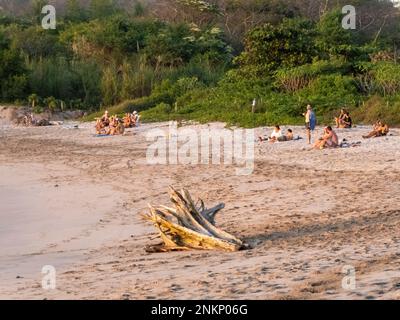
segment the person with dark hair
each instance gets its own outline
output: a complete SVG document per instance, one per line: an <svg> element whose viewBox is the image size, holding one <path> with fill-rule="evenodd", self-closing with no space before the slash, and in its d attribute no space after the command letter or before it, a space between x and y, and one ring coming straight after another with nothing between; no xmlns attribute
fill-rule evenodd
<svg viewBox="0 0 400 320"><path fill-rule="evenodd" d="M344 117L342 121L342 128L352 128L352 120L348 111L346 111Z"/></svg>
<svg viewBox="0 0 400 320"><path fill-rule="evenodd" d="M352 126L352 120L348 111L342 108L339 116L335 118L336 127L339 128L351 128Z"/></svg>
<svg viewBox="0 0 400 320"><path fill-rule="evenodd" d="M273 143L277 141L283 137L281 129L279 125L275 125L274 129L270 136L268 140L269 142Z"/></svg>
<svg viewBox="0 0 400 320"><path fill-rule="evenodd" d="M313 148L319 149L330 148L335 148L339 146L339 142L338 137L336 133L332 128L333 127L329 126L324 129L324 135L314 144Z"/></svg>
<svg viewBox="0 0 400 320"><path fill-rule="evenodd" d="M278 141L281 142L289 141L294 140L294 137L292 129L288 129L286 135L282 135L282 137L278 138Z"/></svg>
<svg viewBox="0 0 400 320"><path fill-rule="evenodd" d="M293 140L294 138L293 132L292 129L288 129L286 135L286 140L289 141Z"/></svg>

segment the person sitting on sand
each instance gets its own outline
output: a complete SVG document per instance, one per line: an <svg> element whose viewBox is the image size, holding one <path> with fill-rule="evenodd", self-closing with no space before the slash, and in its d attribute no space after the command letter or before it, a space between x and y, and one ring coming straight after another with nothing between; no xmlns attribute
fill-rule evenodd
<svg viewBox="0 0 400 320"><path fill-rule="evenodd" d="M114 128L112 134L113 135L120 135L124 134L125 130L124 123L123 125L123 120L118 117L119 116L114 116L114 122L113 124Z"/></svg>
<svg viewBox="0 0 400 320"><path fill-rule="evenodd" d="M31 126L31 118L29 116L25 115L22 120L23 121L21 121L24 126Z"/></svg>
<svg viewBox="0 0 400 320"><path fill-rule="evenodd" d="M345 109L341 109L340 112L339 116L334 119L336 124L336 128L339 128L342 123L343 120L345 115Z"/></svg>
<svg viewBox="0 0 400 320"><path fill-rule="evenodd" d="M340 114L339 116L335 118L336 127L339 128L351 128L352 126L352 120L350 116L349 112L344 109L341 109Z"/></svg>
<svg viewBox="0 0 400 320"><path fill-rule="evenodd" d="M277 141L283 137L283 135L281 129L279 125L276 125L268 140L269 142L273 143Z"/></svg>
<svg viewBox="0 0 400 320"><path fill-rule="evenodd" d="M352 120L348 111L346 111L343 119L342 122L341 128L352 128Z"/></svg>
<svg viewBox="0 0 400 320"><path fill-rule="evenodd" d="M96 134L98 135L107 133L106 132L106 131L103 121L101 119L97 119L96 122L95 128L96 130Z"/></svg>
<svg viewBox="0 0 400 320"><path fill-rule="evenodd" d="M122 120L121 119L117 119L116 134L121 135L123 135L125 131L125 128Z"/></svg>
<svg viewBox="0 0 400 320"><path fill-rule="evenodd" d="M324 135L314 144L313 148L319 149L330 148L334 148L338 147L339 143L337 134L336 133L332 128L333 127L329 126L324 129Z"/></svg>
<svg viewBox="0 0 400 320"><path fill-rule="evenodd" d="M103 123L103 124L105 127L109 126L110 120L109 116L109 112L106 110L104 114L100 119Z"/></svg>
<svg viewBox="0 0 400 320"><path fill-rule="evenodd" d="M131 128L132 126L132 119L131 114L127 113L126 113L123 119L123 123L125 128Z"/></svg>
<svg viewBox="0 0 400 320"><path fill-rule="evenodd" d="M32 112L29 116L29 121L31 125L36 126L38 122L36 118Z"/></svg>
<svg viewBox="0 0 400 320"><path fill-rule="evenodd" d="M139 122L140 116L137 111L133 111L132 115L133 123L133 127L135 127L139 125Z"/></svg>
<svg viewBox="0 0 400 320"><path fill-rule="evenodd" d="M110 119L108 130L106 132L107 135L115 135L118 123L117 122L117 118L116 116L112 116Z"/></svg>
<svg viewBox="0 0 400 320"><path fill-rule="evenodd" d="M364 135L363 138L368 138L385 136L389 133L389 129L388 125L383 122L379 120L374 124L373 130L367 135Z"/></svg>

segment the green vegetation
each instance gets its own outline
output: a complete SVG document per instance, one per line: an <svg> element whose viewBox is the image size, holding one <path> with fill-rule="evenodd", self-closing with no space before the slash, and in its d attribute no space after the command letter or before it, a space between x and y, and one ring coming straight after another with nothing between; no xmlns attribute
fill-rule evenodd
<svg viewBox="0 0 400 320"><path fill-rule="evenodd" d="M392 124L400 124L400 67L398 63L400 12L389 1L359 0L358 20L360 24L356 30L346 30L341 27L342 14L339 7L327 7L318 16L306 9L305 1L262 0L238 1L205 1L167 0L154 2L137 1L91 0L84 6L78 0L66 0L62 12L58 17L56 30L43 30L40 25L40 8L46 1L34 0L22 15L0 15L0 102L29 104L37 110L50 110L79 109L88 111L87 121L99 115L106 107L112 113L122 114L134 110L141 111L143 121L161 121L175 119L188 119L202 122L221 121L246 127L278 123L301 124L305 104L310 103L315 107L320 123L329 123L339 108L345 107L352 112L356 121L370 123L381 117ZM383 20L376 16L375 12L385 13ZM374 20L368 22L369 16L375 16Z"/></svg>

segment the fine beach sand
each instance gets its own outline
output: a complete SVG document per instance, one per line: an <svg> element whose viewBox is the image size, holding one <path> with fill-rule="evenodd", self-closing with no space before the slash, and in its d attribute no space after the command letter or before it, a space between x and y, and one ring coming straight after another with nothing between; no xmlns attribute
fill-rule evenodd
<svg viewBox="0 0 400 320"><path fill-rule="evenodd" d="M339 138L362 142L360 147L326 150L310 150L304 140L273 144L256 142L254 173L246 176L236 175L236 166L212 165L150 165L146 163L146 132L153 128L168 129L168 123L145 124L120 136L99 138L94 136L93 123L79 124L79 129L74 129L72 124L39 128L14 128L3 122L0 126L0 244L0 298L27 299L400 299L400 130L392 129L393 136L364 140L360 137L369 131L369 127L358 127L351 130L338 130ZM224 201L226 207L216 217L217 226L244 240L253 249L231 253L215 251L192 251L149 254L144 251L145 246L159 242L156 229L140 216L146 212L148 203L170 205L167 193L168 185L188 188L194 197L201 197L209 207ZM42 277L41 270L44 265L53 265L57 272L56 290L44 290L41 285ZM342 289L343 269L348 264L356 269L356 290ZM305 136L302 128L294 127L295 134ZM190 125L195 131L207 126ZM223 128L222 123L208 126Z"/></svg>

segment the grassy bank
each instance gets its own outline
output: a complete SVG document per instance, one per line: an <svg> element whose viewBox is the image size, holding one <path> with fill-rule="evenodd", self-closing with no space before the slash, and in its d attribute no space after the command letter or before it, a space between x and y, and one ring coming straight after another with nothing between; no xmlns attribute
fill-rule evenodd
<svg viewBox="0 0 400 320"><path fill-rule="evenodd" d="M204 98L203 104L189 105L180 107L176 104L170 104L166 102L160 102L151 97L147 97L125 102L107 109L112 114L116 114L122 117L126 112L139 111L143 122L158 122L176 120L191 120L201 123L216 122L224 122L230 125L235 125L249 128L263 126L271 126L276 124L285 125L302 125L304 121L300 111L306 106L303 104L296 107L299 111L297 116L289 115L279 111L287 107L285 104L277 107L278 112L273 110L261 111L256 109L254 113L251 110L253 106L242 106L235 108L230 105L222 106L211 108L206 102L207 98ZM360 124L373 124L377 119L381 119L390 125L400 127L400 101L396 98L385 99L378 96L372 96L360 101L359 106L349 108L354 122ZM316 107L318 123L322 125L332 124L332 120L342 106L338 105L329 109L323 109ZM97 117L101 117L104 111L100 111L90 114L82 119L85 121L92 121Z"/></svg>

